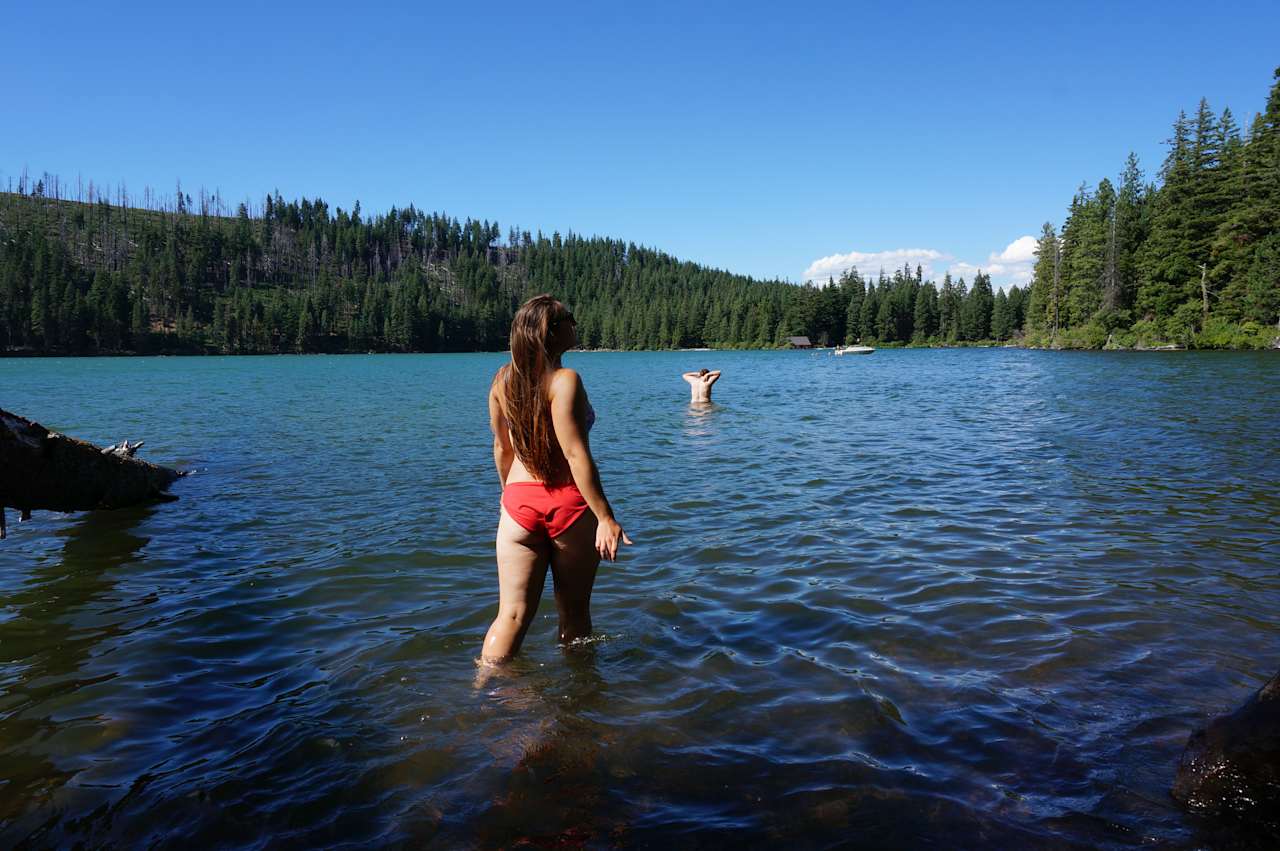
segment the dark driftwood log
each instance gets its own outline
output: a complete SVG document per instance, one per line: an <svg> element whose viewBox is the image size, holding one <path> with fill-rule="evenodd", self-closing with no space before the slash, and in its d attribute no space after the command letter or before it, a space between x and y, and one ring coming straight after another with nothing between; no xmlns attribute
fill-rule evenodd
<svg viewBox="0 0 1280 851"><path fill-rule="evenodd" d="M1280 821L1280 673L1278 673L1236 711L1212 720L1208 726L1192 734L1180 762L1172 791L1173 797L1192 811L1215 816L1235 816L1273 826Z"/></svg>
<svg viewBox="0 0 1280 851"><path fill-rule="evenodd" d="M25 520L33 509L66 512L129 506L162 498L170 486L185 473L158 466L132 457L138 446L127 441L120 445L104 448L50 431L39 424L0 409L0 539L5 535L5 507L17 508Z"/></svg>

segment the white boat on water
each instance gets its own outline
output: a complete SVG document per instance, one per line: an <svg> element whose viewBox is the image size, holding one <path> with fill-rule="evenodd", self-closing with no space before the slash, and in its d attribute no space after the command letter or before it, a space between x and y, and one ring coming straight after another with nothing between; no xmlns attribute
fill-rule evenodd
<svg viewBox="0 0 1280 851"><path fill-rule="evenodd" d="M847 354L858 355L865 355L875 353L875 348L861 345L850 345L848 346L839 346L834 349L833 354L838 356L842 356Z"/></svg>

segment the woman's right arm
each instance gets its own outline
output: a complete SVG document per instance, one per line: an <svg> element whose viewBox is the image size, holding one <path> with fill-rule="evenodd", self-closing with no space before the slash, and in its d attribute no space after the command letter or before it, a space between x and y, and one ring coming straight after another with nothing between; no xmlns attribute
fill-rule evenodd
<svg viewBox="0 0 1280 851"><path fill-rule="evenodd" d="M491 430L494 436L493 447L495 465L499 476L502 487L504 488L514 460L515 454L510 438L509 428L498 395L498 382L496 378L491 387L488 401Z"/></svg>

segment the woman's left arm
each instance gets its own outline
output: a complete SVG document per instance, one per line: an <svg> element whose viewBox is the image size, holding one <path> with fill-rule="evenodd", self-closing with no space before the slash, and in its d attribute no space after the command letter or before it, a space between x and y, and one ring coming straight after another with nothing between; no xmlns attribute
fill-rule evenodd
<svg viewBox="0 0 1280 851"><path fill-rule="evenodd" d="M571 369L563 368L558 370L551 383L551 408L554 431L575 483L589 507L598 519L596 547L601 556L610 560L615 560L620 543L633 544L618 523L604 493L598 470L589 447L586 424L587 399L580 377Z"/></svg>

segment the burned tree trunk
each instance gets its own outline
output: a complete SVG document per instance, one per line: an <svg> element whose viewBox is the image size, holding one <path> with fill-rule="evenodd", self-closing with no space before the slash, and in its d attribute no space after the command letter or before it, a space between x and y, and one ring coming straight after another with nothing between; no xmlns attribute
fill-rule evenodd
<svg viewBox="0 0 1280 851"><path fill-rule="evenodd" d="M40 425L0 409L0 539L5 535L5 507L14 507L25 520L33 509L64 512L123 507L162 498L170 486L185 473L158 466L132 457L140 444L125 443L105 448L52 432Z"/></svg>

